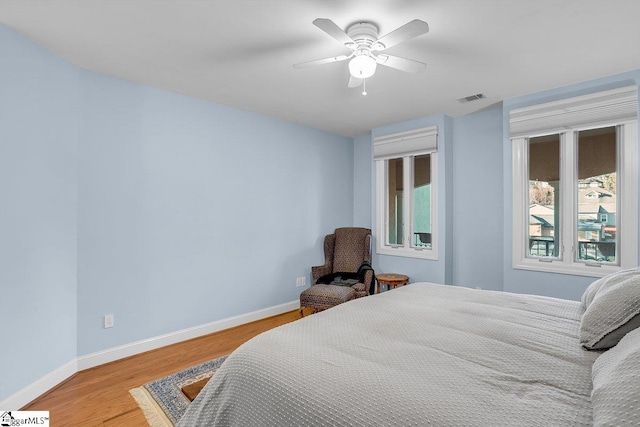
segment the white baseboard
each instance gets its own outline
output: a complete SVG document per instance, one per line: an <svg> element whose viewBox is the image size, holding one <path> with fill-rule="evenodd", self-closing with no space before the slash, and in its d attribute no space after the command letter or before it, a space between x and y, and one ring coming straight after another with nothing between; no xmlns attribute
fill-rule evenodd
<svg viewBox="0 0 640 427"><path fill-rule="evenodd" d="M83 370L155 349L212 333L294 310L299 309L299 301L297 300L275 306L193 327L101 351L78 357L46 375L13 395L4 400L0 401L0 410L18 410L76 373Z"/></svg>
<svg viewBox="0 0 640 427"><path fill-rule="evenodd" d="M4 411L7 410L18 410L27 404L70 377L78 371L77 366L77 359L76 358L51 372L4 400L0 401L0 409Z"/></svg>
<svg viewBox="0 0 640 427"><path fill-rule="evenodd" d="M244 314L185 329L171 333L158 336L113 348L78 357L78 371L80 371L127 357L208 334L244 324L297 309L299 308L299 301L294 301Z"/></svg>

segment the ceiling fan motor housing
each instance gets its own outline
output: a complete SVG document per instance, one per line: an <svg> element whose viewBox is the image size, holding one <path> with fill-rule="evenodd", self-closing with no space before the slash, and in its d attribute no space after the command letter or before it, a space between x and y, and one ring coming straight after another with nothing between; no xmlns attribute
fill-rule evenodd
<svg viewBox="0 0 640 427"><path fill-rule="evenodd" d="M347 30L347 35L356 42L358 49L365 48L371 48L372 44L378 39L378 28L374 24L366 22L362 22L351 25ZM356 46L352 47L349 47L355 49Z"/></svg>

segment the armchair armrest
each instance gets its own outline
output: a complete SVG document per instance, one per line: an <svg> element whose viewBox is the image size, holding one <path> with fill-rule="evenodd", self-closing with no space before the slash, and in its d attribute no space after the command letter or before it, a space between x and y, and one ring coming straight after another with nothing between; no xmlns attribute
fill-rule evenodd
<svg viewBox="0 0 640 427"><path fill-rule="evenodd" d="M331 265L329 264L323 264L325 265L317 266L313 266L312 269L312 277L313 283L311 284L316 284L317 280L321 277L330 273L331 273Z"/></svg>
<svg viewBox="0 0 640 427"><path fill-rule="evenodd" d="M351 286L356 292L356 298L363 297L369 295L371 291L375 292L375 281L373 271L370 270L365 272L364 281ZM372 285L374 288L371 289Z"/></svg>
<svg viewBox="0 0 640 427"><path fill-rule="evenodd" d="M373 292L375 292L375 282L374 272L371 270L365 272L365 277L364 284L366 293L369 294ZM371 286L374 286L374 290L371 290Z"/></svg>

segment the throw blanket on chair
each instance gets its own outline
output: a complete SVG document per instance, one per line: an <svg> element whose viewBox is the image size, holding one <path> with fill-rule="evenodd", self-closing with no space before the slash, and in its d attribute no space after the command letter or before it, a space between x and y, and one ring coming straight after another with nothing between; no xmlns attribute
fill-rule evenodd
<svg viewBox="0 0 640 427"><path fill-rule="evenodd" d="M364 283L366 274L367 271L371 271L375 281L375 273L369 262L364 261L359 268L357 272L338 272L332 273L322 276L317 280L316 284L331 284L341 286L351 286L357 283ZM369 294L373 294L375 286L372 283L369 289Z"/></svg>

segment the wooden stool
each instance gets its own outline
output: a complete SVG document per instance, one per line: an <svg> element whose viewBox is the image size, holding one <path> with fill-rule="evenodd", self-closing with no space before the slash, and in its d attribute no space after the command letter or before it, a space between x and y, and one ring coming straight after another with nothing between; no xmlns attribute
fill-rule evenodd
<svg viewBox="0 0 640 427"><path fill-rule="evenodd" d="M377 293L380 293L380 288L383 284L394 289L398 286L407 284L409 280L408 276L402 274L390 273L384 274L378 274L376 277L378 283L377 288Z"/></svg>

